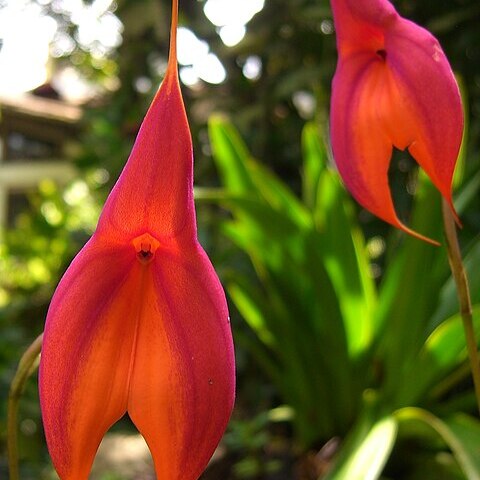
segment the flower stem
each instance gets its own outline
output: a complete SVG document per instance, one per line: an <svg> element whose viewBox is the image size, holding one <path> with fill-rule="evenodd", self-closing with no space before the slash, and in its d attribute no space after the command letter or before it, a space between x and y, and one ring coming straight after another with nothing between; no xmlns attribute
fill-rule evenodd
<svg viewBox="0 0 480 480"><path fill-rule="evenodd" d="M451 209L447 203L443 198L442 203L442 210L449 262L456 286L459 301L460 313L463 323L465 334L468 353L473 380L478 409L480 413L480 364L475 335L471 302L467 276L465 270L462 260L457 234L455 222Z"/></svg>
<svg viewBox="0 0 480 480"><path fill-rule="evenodd" d="M10 388L8 402L7 425L7 445L8 453L9 475L10 480L19 480L18 454L17 427L18 405L27 380L32 373L37 369L39 361L39 355L41 351L43 336L43 332L31 344L21 358L15 375L11 383Z"/></svg>

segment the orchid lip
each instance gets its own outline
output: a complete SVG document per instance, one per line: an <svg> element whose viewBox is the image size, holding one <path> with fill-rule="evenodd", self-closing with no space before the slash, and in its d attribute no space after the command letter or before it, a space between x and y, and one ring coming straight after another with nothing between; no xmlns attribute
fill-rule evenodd
<svg viewBox="0 0 480 480"><path fill-rule="evenodd" d="M141 264L145 264L149 263L154 259L155 253L161 243L154 237L150 233L145 233L139 236L138 236L132 240L132 243L136 253L137 258Z"/></svg>

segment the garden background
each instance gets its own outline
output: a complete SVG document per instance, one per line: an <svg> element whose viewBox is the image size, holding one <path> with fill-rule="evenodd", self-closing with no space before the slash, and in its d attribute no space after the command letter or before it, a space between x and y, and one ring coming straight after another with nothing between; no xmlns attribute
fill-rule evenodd
<svg viewBox="0 0 480 480"><path fill-rule="evenodd" d="M449 271L445 248L428 245L388 226L360 208L343 189L333 165L328 144L328 114L331 82L336 62L335 35L329 3L324 0L180 0L179 72L194 144L196 200L199 235L227 291L236 348L238 393L232 421L205 479L480 479L480 428L454 286ZM49 300L63 271L94 230L101 206L127 158L140 123L166 69L170 12L170 0L69 1L65 0L0 1L0 94L2 155L0 159L1 216L0 249L0 478L6 478L6 413L9 386L22 353L42 330ZM463 224L459 237L470 281L476 331L480 332L480 5L477 0L402 0L393 2L402 15L429 29L440 41L461 84L467 127L455 182L455 203ZM389 173L399 217L419 232L444 243L439 195L405 152L395 152ZM144 449L127 418L114 427L92 478L105 480L153 478ZM42 431L35 374L31 377L20 403L19 442L22 479L54 479ZM44 65L38 32L49 49L46 78L42 79ZM38 61L39 80L23 65L32 63ZM33 96L16 97L23 88L35 88ZM27 182L47 158L49 167Z"/></svg>

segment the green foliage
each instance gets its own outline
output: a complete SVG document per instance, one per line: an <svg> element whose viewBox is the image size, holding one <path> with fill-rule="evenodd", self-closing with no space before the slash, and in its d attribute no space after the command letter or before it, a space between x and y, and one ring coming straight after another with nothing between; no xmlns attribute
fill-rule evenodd
<svg viewBox="0 0 480 480"><path fill-rule="evenodd" d="M344 446L341 453L332 469L325 475L325 480L331 480L353 478L366 479L379 478L382 472L386 462L391 452L396 439L398 427L397 423L392 416L388 416L378 419L373 409L367 408L364 415L352 431Z"/></svg>
<svg viewBox="0 0 480 480"><path fill-rule="evenodd" d="M306 447L339 435L347 438L327 479L379 478L397 439L399 422L408 417L411 421L429 423L445 441L468 479L478 478L480 470L472 459L471 450L480 448L477 432L480 425L473 417L456 424L460 401L464 408L474 410L470 388L467 396L457 390L465 387L467 357L460 316L456 313L454 292L445 251L410 237L399 238L397 233L387 242L386 267L379 285L373 280L372 260L385 245L385 240L375 238L366 243L355 217L353 206L329 163L322 137L315 126L308 124L303 132L304 169L302 199L298 198L282 181L252 158L233 126L222 117L213 117L209 125L212 150L225 189L210 197L232 213L232 218L224 222L221 232L249 257L256 277L234 275L227 279L226 289L253 334L237 329L237 341L250 352L275 385L282 400L294 409L293 424L297 440ZM438 239L442 237L439 194L420 174L410 223L414 229ZM480 244L478 240L470 244L466 263L474 286L480 281L480 272L474 267ZM474 312L475 329L480 333L480 309L479 305Z"/></svg>
<svg viewBox="0 0 480 480"><path fill-rule="evenodd" d="M251 419L234 419L230 422L228 430L224 437L223 441L229 452L234 455L238 455L240 459L233 465L233 473L236 479L262 478L266 475L277 472L281 468L281 463L278 459L266 457L267 452L275 438L274 434L269 431L269 427L273 424L285 421L291 419L291 410L287 407L278 407L269 411L263 412L255 416ZM278 450L278 443L285 443L285 439L276 441Z"/></svg>

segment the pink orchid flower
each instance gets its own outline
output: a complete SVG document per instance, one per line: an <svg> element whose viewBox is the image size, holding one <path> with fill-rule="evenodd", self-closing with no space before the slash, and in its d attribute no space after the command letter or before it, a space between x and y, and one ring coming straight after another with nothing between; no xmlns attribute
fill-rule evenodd
<svg viewBox="0 0 480 480"><path fill-rule="evenodd" d="M55 467L62 480L87 480L99 444L106 431L127 412L150 447L158 480L196 480L205 468L225 429L233 407L235 382L233 346L227 306L223 290L208 258L198 242L193 197L193 168L192 143L178 80L176 52L177 0L173 4L170 56L166 76L146 115L127 163L106 202L95 233L71 264L57 288L48 311L40 367L40 400L47 443Z"/></svg>
<svg viewBox="0 0 480 480"><path fill-rule="evenodd" d="M332 89L331 110L331 135L333 154L340 173L347 188L362 206L385 221L417 237L433 242L408 228L399 220L395 211L388 183L388 170L393 147L402 150L407 149L425 171L453 210L451 183L463 133L463 115L459 90L448 61L437 40L426 30L400 16L388 0L331 0L337 35L338 63Z"/></svg>

